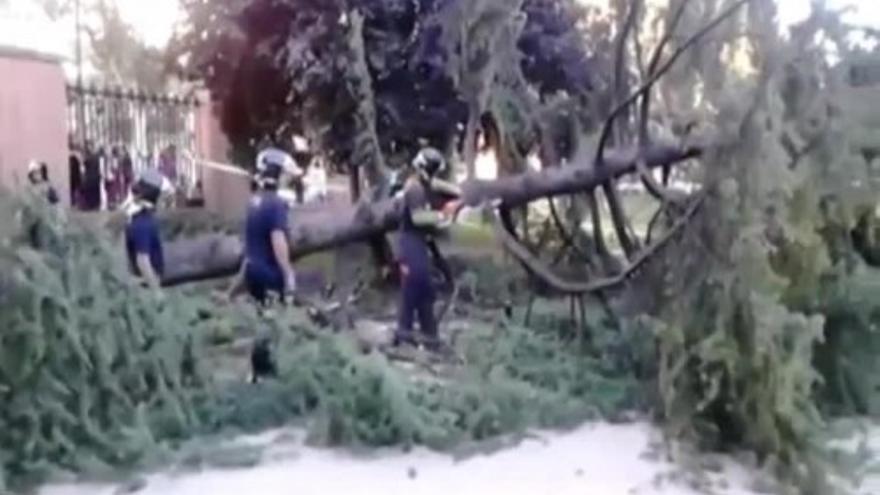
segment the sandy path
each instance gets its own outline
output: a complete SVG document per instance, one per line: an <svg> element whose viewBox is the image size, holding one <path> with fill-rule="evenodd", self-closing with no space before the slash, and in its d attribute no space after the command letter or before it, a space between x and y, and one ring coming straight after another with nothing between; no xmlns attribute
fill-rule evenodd
<svg viewBox="0 0 880 495"><path fill-rule="evenodd" d="M144 495L312 495L371 493L390 495L544 494L551 495L696 495L703 492L687 487L684 482L656 481L674 470L673 466L649 459L645 454L657 432L645 424L619 425L596 424L563 434L546 434L507 450L458 462L447 456L420 450L406 454L399 452L383 452L366 458L335 451L306 447L298 442L285 445L285 454L277 451L258 467L238 470L212 470L175 476L162 474L150 477L146 486L138 493ZM40 495L112 495L119 487L87 485L49 486ZM752 495L746 474L731 464L726 467L727 486L716 493L732 495Z"/></svg>

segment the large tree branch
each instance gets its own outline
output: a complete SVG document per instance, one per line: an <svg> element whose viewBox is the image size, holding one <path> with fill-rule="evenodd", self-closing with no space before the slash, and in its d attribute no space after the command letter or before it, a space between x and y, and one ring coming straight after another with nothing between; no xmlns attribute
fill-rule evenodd
<svg viewBox="0 0 880 495"><path fill-rule="evenodd" d="M663 53L666 47L671 40L676 31L690 0L682 0L674 13L669 26L660 41L659 41L652 54L647 71L648 77L648 81L645 85L645 89L642 101L640 115L640 133L647 137L647 121L650 114L650 93L656 81L650 82L655 75Z"/></svg>
<svg viewBox="0 0 880 495"><path fill-rule="evenodd" d="M590 255L579 246L577 242L576 234L570 233L564 224L560 216L556 207L554 198L548 198L548 200L551 218L563 242L563 251L569 249L579 256L586 264L591 265L592 261ZM576 226L576 233L580 230L580 226Z"/></svg>
<svg viewBox="0 0 880 495"><path fill-rule="evenodd" d="M626 43L635 26L642 0L633 0L630 4L628 14L624 21L618 36L615 59L615 75L612 102L616 104L628 91L626 71ZM615 232L627 258L631 258L638 249L637 241L630 236L631 228L622 205L616 185L613 181L608 181L602 186L608 203ZM623 137L626 131L626 122L612 117L607 120L606 128L617 128L613 142L616 146L624 145ZM603 152L601 146L597 151L597 165L600 169L603 165L601 160ZM595 233L596 237L604 235L602 230Z"/></svg>
<svg viewBox="0 0 880 495"><path fill-rule="evenodd" d="M628 93L627 76L627 69L626 45L630 34L634 29L638 18L638 14L641 8L642 0L632 0L626 17L624 20L619 33L615 50L615 59L614 82L612 98L612 102L616 105ZM625 132L625 126L623 123L617 130L613 145L619 146L623 146L622 138ZM612 127L617 119L609 119Z"/></svg>
<svg viewBox="0 0 880 495"><path fill-rule="evenodd" d="M640 252L619 274L586 282L566 280L554 272L535 256L518 240L513 232L496 215L494 224L496 235L507 249L530 274L558 293L564 295L576 295L598 293L611 289L622 284L635 274L677 235L682 232L703 204L705 197L704 193L699 193L683 216L655 243Z"/></svg>
<svg viewBox="0 0 880 495"><path fill-rule="evenodd" d="M462 184L462 203L468 206L475 207L500 199L507 207L516 207L544 198L590 191L615 178L634 172L637 160L644 159L646 166L654 168L678 163L701 155L701 148L682 149L677 147L657 146L645 150L640 154L635 149L606 151L603 160L605 166L600 170L592 164L548 169L540 172L533 171L492 181L470 180ZM294 215L291 227L291 257L294 259L349 243L365 241L396 228L400 219L400 208L397 200L392 199L373 203L365 203L342 209L337 208ZM242 258L242 244L239 237L217 234L169 243L166 247L166 268L163 278L163 285L170 286L231 276L236 273Z"/></svg>
<svg viewBox="0 0 880 495"><path fill-rule="evenodd" d="M616 106L608 117L602 130L597 149L597 160L601 157L610 137L614 121L627 110L627 108L652 88L654 84L668 72L679 58L691 47L702 39L706 35L752 0L739 0L690 37L681 45L677 49L664 64L659 67L640 87L627 98Z"/></svg>
<svg viewBox="0 0 880 495"><path fill-rule="evenodd" d="M690 0L681 0L664 35L658 43L652 55L647 72L649 81L656 73L664 51L676 31ZM650 115L651 93L654 84L649 82L645 86L645 90L642 96L638 123L639 129L638 138L639 146L644 147L649 144L648 125ZM642 163L638 163L638 170L642 182L651 195L667 203L673 198L669 191L658 183Z"/></svg>

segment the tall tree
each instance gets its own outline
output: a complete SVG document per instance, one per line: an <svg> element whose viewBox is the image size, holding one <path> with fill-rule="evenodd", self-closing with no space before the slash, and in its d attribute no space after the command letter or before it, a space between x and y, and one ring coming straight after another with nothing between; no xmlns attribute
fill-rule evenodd
<svg viewBox="0 0 880 495"><path fill-rule="evenodd" d="M349 83L355 75L350 34L356 25L350 21L356 11L362 18L364 53L375 112L375 129L381 151L392 168L404 162L423 141L448 150L456 143L469 116L467 100L481 93L463 89L460 78L450 77L449 65L456 59L480 62L464 52L460 30L473 21L471 33L479 33L481 26L510 26L495 19L524 18L520 48L524 54L513 62L525 70L525 78L542 94L564 91L579 95L592 86L592 61L578 32L576 1L527 0L514 10L504 1L475 17L459 15L474 8L462 0L304 0L277 2L268 0L202 1L188 0L183 3L190 19L189 30L178 35L173 52L189 76L203 79L226 109L223 127L236 147L249 148L264 134L308 131L337 163L353 163L354 143L359 142L358 111L366 85ZM259 72L261 85L234 84ZM496 76L492 71L482 74L484 84L494 84ZM563 60L569 68L563 71L556 69Z"/></svg>
<svg viewBox="0 0 880 495"><path fill-rule="evenodd" d="M80 0L79 5L83 17L92 16L95 22L83 22L81 30L88 60L95 69L100 83L133 86L145 90L158 91L166 88L169 81L163 49L147 46L130 23L125 20L115 2L104 0ZM77 4L76 0L36 0L50 20L56 21L74 16Z"/></svg>
<svg viewBox="0 0 880 495"><path fill-rule="evenodd" d="M99 0L92 6L92 10L99 20L97 26L83 26L91 46L91 61L105 83L139 87L144 90L157 91L164 89L167 81L164 57L162 50L145 45L135 32L132 26L123 19L119 10L115 3L104 0Z"/></svg>

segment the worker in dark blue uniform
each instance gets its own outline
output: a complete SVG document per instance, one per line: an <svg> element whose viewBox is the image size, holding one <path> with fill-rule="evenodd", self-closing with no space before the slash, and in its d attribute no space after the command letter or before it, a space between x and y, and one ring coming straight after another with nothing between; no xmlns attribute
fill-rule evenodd
<svg viewBox="0 0 880 495"><path fill-rule="evenodd" d="M132 187L130 200L125 206L125 211L129 218L125 232L126 249L130 266L132 273L150 287L157 289L161 286L161 279L164 269L164 256L158 221L155 216L155 212L162 190L163 177L157 170L149 169L140 174Z"/></svg>
<svg viewBox="0 0 880 495"><path fill-rule="evenodd" d="M453 196L459 196L460 192L455 186L439 179L438 175L446 169L446 161L440 152L432 148L422 149L412 162L411 173L401 193L403 214L401 222L398 249L398 257L401 279L401 296L398 318L398 326L393 345L414 344L413 324L416 317L419 322L420 330L428 347L435 348L439 344L438 333L434 312L435 290L432 283L431 270L432 246L431 231L445 226L444 216L434 208L434 197L447 192Z"/></svg>
<svg viewBox="0 0 880 495"><path fill-rule="evenodd" d="M251 296L264 306L273 300L286 300L293 296L296 288L295 274L291 265L288 223L289 219L289 204L277 194L284 177L302 174L294 159L287 153L277 148L271 147L259 153L257 160L256 189L249 203L246 219L244 259L240 273L230 292L232 294L243 284Z"/></svg>
<svg viewBox="0 0 880 495"><path fill-rule="evenodd" d="M289 205L278 193L283 181L290 176L295 177L302 174L294 159L287 153L275 147L268 147L257 155L257 172L251 184L253 193L247 209L244 237L244 257L240 271L226 295L230 299L244 286L252 298L265 308L275 301L284 303L293 302L296 285L295 274L290 262ZM264 377L274 377L277 372L272 350L272 338L264 335L255 339L250 356L252 376L251 380L255 383Z"/></svg>

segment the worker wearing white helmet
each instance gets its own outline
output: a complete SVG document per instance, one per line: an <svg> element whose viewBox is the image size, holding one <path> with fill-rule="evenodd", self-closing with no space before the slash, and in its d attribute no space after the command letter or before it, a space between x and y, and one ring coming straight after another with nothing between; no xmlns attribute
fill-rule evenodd
<svg viewBox="0 0 880 495"><path fill-rule="evenodd" d="M276 190L282 186L283 180L289 177L294 177L302 175L302 171L292 156L288 153L280 149L274 147L270 147L265 149L258 154L256 163L257 173L255 179L259 188L273 188Z"/></svg>
<svg viewBox="0 0 880 495"><path fill-rule="evenodd" d="M51 204L58 204L60 200L56 191L52 186L49 180L48 166L44 163L32 160L28 163L27 172L28 180L32 189L40 196L44 198Z"/></svg>
<svg viewBox="0 0 880 495"><path fill-rule="evenodd" d="M435 293L431 277L432 256L440 263L444 263L430 233L432 229L441 228L449 221L446 215L437 211L448 210L447 204L457 204L451 197L459 197L461 193L457 186L442 181L439 176L445 172L447 163L442 153L433 148L423 148L412 161L408 177L401 191L402 215L397 252L402 284L398 318L398 326L394 341L395 345L414 344L413 325L416 316L419 321L420 330L429 348L439 345L437 326L433 310ZM440 266L447 277L451 277L448 267Z"/></svg>
<svg viewBox="0 0 880 495"><path fill-rule="evenodd" d="M33 160L28 163L27 168L28 190L34 197L47 201L51 205L57 205L60 201L57 193L48 180L48 168L46 164ZM35 217L28 228L31 246L36 249L42 249L45 244L44 231L42 228L43 223L41 219ZM58 210L56 218L61 217L61 212Z"/></svg>
<svg viewBox="0 0 880 495"><path fill-rule="evenodd" d="M286 177L301 174L300 170L292 156L281 149L270 147L257 154L255 182L256 190L249 204L246 217L244 258L241 271L232 292L243 282L251 296L262 304L266 304L273 298L292 296L296 288L295 276L290 260L290 250L288 225L289 217L289 204L277 194Z"/></svg>
<svg viewBox="0 0 880 495"><path fill-rule="evenodd" d="M161 284L161 279L164 269L164 256L158 221L155 216L155 211L162 193L163 183L163 177L157 170L147 169L140 173L132 187L130 200L126 209L129 219L125 233L126 249L131 269L135 276L142 278L148 285L154 288L159 288Z"/></svg>

